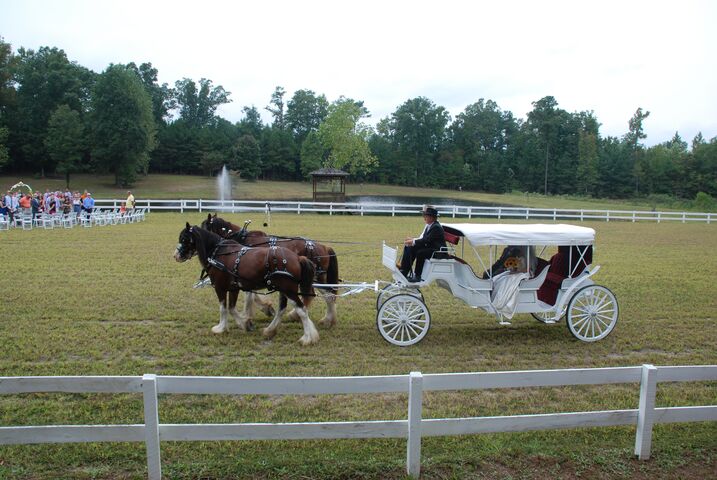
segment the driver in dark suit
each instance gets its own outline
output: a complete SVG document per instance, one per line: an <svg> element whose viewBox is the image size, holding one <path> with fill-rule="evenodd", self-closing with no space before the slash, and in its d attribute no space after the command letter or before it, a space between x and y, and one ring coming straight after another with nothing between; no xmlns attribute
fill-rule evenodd
<svg viewBox="0 0 717 480"><path fill-rule="evenodd" d="M421 276L425 260L433 255L433 253L446 246L443 228L437 220L438 212L434 207L429 206L425 206L422 212L425 225L424 229L420 237L416 238L406 238L400 268L401 273L411 282L417 282L421 281ZM415 259L416 264L415 269L415 274L411 276L411 267Z"/></svg>

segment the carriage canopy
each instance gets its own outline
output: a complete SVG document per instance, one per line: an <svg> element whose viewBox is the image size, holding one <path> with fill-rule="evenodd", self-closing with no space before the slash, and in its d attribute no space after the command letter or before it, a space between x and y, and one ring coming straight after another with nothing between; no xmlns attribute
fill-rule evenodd
<svg viewBox="0 0 717 480"><path fill-rule="evenodd" d="M595 237L595 230L591 228L565 224L466 224L441 224L447 232L456 235L465 237L474 246L487 245L593 245Z"/></svg>

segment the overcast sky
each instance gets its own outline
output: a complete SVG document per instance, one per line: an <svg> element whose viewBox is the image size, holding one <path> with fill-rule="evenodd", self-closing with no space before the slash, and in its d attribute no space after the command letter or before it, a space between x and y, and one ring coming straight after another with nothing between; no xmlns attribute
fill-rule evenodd
<svg viewBox="0 0 717 480"><path fill-rule="evenodd" d="M70 60L100 73L111 63L150 62L159 70L159 81L173 86L176 80L207 78L231 92L232 102L219 110L220 115L233 122L242 119L241 107L255 105L267 122L271 116L264 110L277 84L285 87L287 102L296 89L310 89L332 101L341 95L364 101L374 122L387 116L408 99L422 95L447 108L453 117L481 98L490 99L519 118L525 118L534 101L551 94L567 112L593 110L601 124L601 136L622 136L628 129L628 121L639 106L652 113L644 124L647 146L669 140L677 130L688 143L700 130L707 139L717 136L717 1L648 1L502 1L398 0L270 1L0 0L0 35L15 49L54 46L65 50Z"/></svg>

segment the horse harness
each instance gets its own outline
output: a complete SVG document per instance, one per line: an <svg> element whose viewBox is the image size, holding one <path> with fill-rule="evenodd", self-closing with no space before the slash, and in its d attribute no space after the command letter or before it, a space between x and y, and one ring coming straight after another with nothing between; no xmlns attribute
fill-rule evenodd
<svg viewBox="0 0 717 480"><path fill-rule="evenodd" d="M271 280L277 276L287 277L298 283L300 281L293 275L287 271L287 258L283 255L284 249L279 249L276 245L272 245L267 251L264 263L266 272L264 276L264 282L270 293L276 289ZM207 260L209 266L200 273L200 281L207 277L209 268L215 268L226 273L230 274L233 278L231 285L234 288L247 291L248 289L242 288L241 277L238 273L242 257L249 251L253 249L253 247L242 246L239 250L231 251L223 251L221 254L237 253L233 267L231 270L222 262L216 259L216 257L221 247L229 245L221 242L214 250Z"/></svg>

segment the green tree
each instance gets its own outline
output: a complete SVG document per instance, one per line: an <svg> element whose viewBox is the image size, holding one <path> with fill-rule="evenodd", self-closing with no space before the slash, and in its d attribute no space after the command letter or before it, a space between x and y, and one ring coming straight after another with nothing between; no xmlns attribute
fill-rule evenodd
<svg viewBox="0 0 717 480"><path fill-rule="evenodd" d="M9 155L7 145L6 147L8 136L8 130L6 127L0 126L0 172L4 166L9 162Z"/></svg>
<svg viewBox="0 0 717 480"><path fill-rule="evenodd" d="M558 108L558 104L554 97L547 96L531 104L535 107L528 114L528 122L532 129L540 138L544 149L544 194L548 195L548 189L549 167L551 155L551 149L555 150L558 137L558 131L560 124L560 118L562 111Z"/></svg>
<svg viewBox="0 0 717 480"><path fill-rule="evenodd" d="M218 151L206 151L201 153L200 162L201 167L208 176L212 176L216 172L222 169L226 162L226 158Z"/></svg>
<svg viewBox="0 0 717 480"><path fill-rule="evenodd" d="M579 149L578 168L576 174L577 185L580 193L584 195L594 195L598 177L598 162L597 139L595 134L580 129L579 134Z"/></svg>
<svg viewBox="0 0 717 480"><path fill-rule="evenodd" d="M22 168L39 168L42 174L55 169L55 163L47 153L45 146L49 117L60 105L66 104L73 110L79 112L82 118L88 108L91 87L94 79L94 74L85 68L69 61L64 51L55 48L41 47L38 51L18 49L19 63L15 79L18 85L17 96L17 111L10 137Z"/></svg>
<svg viewBox="0 0 717 480"><path fill-rule="evenodd" d="M285 130L285 114L284 107L285 107L283 98L285 94L284 88L278 85L271 97L270 104L264 108L271 113L274 119L272 126L280 130Z"/></svg>
<svg viewBox="0 0 717 480"><path fill-rule="evenodd" d="M299 157L296 146L291 133L272 125L263 129L260 144L261 163L262 175L264 179L280 180L297 179L297 165L299 162Z"/></svg>
<svg viewBox="0 0 717 480"><path fill-rule="evenodd" d="M143 63L138 67L132 62L127 66L136 73L142 82L151 99L154 119L157 126L161 126L166 125L170 110L174 109L176 106L175 92L165 83L158 85L158 70L152 66L149 62Z"/></svg>
<svg viewBox="0 0 717 480"><path fill-rule="evenodd" d="M134 182L137 173L146 171L149 163L149 154L155 146L156 127L153 116L151 99L144 86L132 69L122 65L110 65L99 77L94 89L92 118L93 132L93 156L102 170L114 173L117 185L128 185Z"/></svg>
<svg viewBox="0 0 717 480"><path fill-rule="evenodd" d="M245 117L238 122L238 130L239 135L250 135L257 139L261 137L261 133L264 127L258 110L253 106L250 107L244 106L242 110Z"/></svg>
<svg viewBox="0 0 717 480"><path fill-rule="evenodd" d="M223 104L232 102L229 98L230 92L225 91L221 85L213 87L211 80L205 78L199 79L199 89L195 82L187 77L183 79L175 82L175 95L176 105L179 110L180 117L191 127L198 128L209 125L216 120L215 114L218 107Z"/></svg>
<svg viewBox="0 0 717 480"><path fill-rule="evenodd" d="M251 135L242 135L238 140L235 148L236 168L240 171L242 176L248 180L256 180L261 172L261 160L259 144L255 138Z"/></svg>
<svg viewBox="0 0 717 480"><path fill-rule="evenodd" d="M340 98L329 107L329 112L326 118L319 127L318 136L322 145L329 153L324 166L346 170L350 173L357 174L368 173L376 166L377 161L369 149L368 139L372 131L364 124L360 120L364 112L361 104L350 99Z"/></svg>
<svg viewBox="0 0 717 480"><path fill-rule="evenodd" d="M70 174L82 171L82 162L85 151L85 139L84 126L78 112L71 109L66 105L61 105L51 114L48 124L48 130L45 142L47 152L56 164L56 171L64 174L66 179L66 187L70 189Z"/></svg>
<svg viewBox="0 0 717 480"><path fill-rule="evenodd" d="M390 131L390 137L400 156L399 168L408 170L405 176L409 179L409 183L415 186L425 184L433 178L430 174L419 179L418 172L430 172L433 168L435 159L445 138L447 124L451 119L444 107L435 105L432 101L424 97L418 97L406 101L392 114L388 127Z"/></svg>
<svg viewBox="0 0 717 480"><path fill-rule="evenodd" d="M717 136L708 142L702 143L698 143L692 151L688 160L689 164L688 177L686 180L689 188L687 192L691 196L701 192L705 193L713 197L717 197Z"/></svg>
<svg viewBox="0 0 717 480"><path fill-rule="evenodd" d="M461 185L466 187L495 192L502 192L509 188L509 161L512 147L511 143L518 128L517 123L510 112L503 112L494 101L490 100L479 99L476 103L469 105L464 111L458 115L449 130L450 137L455 154L463 159ZM470 173L467 177L465 171Z"/></svg>
<svg viewBox="0 0 717 480"><path fill-rule="evenodd" d="M300 155L301 163L301 171L302 177L308 179L313 171L320 169L327 155L327 153L320 141L318 132L314 131L310 131L301 146L301 151Z"/></svg>
<svg viewBox="0 0 717 480"><path fill-rule="evenodd" d="M191 127L185 122L180 119L171 123L158 131L158 146L152 153L151 167L153 171L179 174L197 173L203 170L200 164L202 152L201 130Z"/></svg>
<svg viewBox="0 0 717 480"><path fill-rule="evenodd" d="M285 118L286 124L294 135L297 144L301 145L310 132L318 130L319 126L327 116L329 104L324 95L316 96L314 92L310 90L297 90L288 103Z"/></svg>
<svg viewBox="0 0 717 480"><path fill-rule="evenodd" d="M6 118L8 108L14 105L16 92L13 77L18 64L19 58L12 53L12 48L11 44L4 42L3 36L0 36L0 126L4 125Z"/></svg>
<svg viewBox="0 0 717 480"><path fill-rule="evenodd" d="M644 179L645 173L642 169L640 163L640 158L644 152L640 141L646 138L643 127L644 120L650 116L649 110L644 112L640 106L629 121L629 132L622 138L631 154L633 166L633 174L635 181L635 194L639 196L640 184L640 180Z"/></svg>
<svg viewBox="0 0 717 480"><path fill-rule="evenodd" d="M616 137L608 137L604 139L598 139L599 146L598 151L598 177L596 185L596 195L600 197L619 198L628 196L632 191L632 178L633 170L631 156L626 144Z"/></svg>

